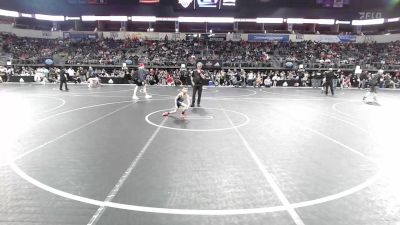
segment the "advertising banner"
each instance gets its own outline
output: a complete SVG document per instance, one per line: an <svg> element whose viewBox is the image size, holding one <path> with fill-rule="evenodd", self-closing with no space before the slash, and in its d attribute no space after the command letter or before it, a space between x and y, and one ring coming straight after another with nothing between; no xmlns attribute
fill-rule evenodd
<svg viewBox="0 0 400 225"><path fill-rule="evenodd" d="M198 60L196 64L199 62L201 62L203 65L203 69L207 70L212 69L221 69L222 65L222 60Z"/></svg>
<svg viewBox="0 0 400 225"><path fill-rule="evenodd" d="M66 39L82 40L83 39L97 39L98 37L98 33L92 32L94 33L80 32L64 32L63 34L63 38Z"/></svg>
<svg viewBox="0 0 400 225"><path fill-rule="evenodd" d="M354 35L338 35L338 37L340 40L340 42L347 43L355 43L356 41L356 37L358 36Z"/></svg>
<svg viewBox="0 0 400 225"><path fill-rule="evenodd" d="M257 42L288 42L289 40L289 35L283 34L249 34L248 37L248 41Z"/></svg>
<svg viewBox="0 0 400 225"><path fill-rule="evenodd" d="M314 36L314 41L315 41L323 43L355 43L356 41L356 36L354 35L318 35Z"/></svg>

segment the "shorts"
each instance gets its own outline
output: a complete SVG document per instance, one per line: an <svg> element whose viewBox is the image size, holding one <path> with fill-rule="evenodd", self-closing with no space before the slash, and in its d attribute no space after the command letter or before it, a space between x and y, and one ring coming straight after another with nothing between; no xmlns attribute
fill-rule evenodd
<svg viewBox="0 0 400 225"><path fill-rule="evenodd" d="M133 83L137 85L138 86L143 86L144 85L144 81L138 80L133 80Z"/></svg>
<svg viewBox="0 0 400 225"><path fill-rule="evenodd" d="M369 91L372 92L376 93L376 87L379 85L371 85Z"/></svg>
<svg viewBox="0 0 400 225"><path fill-rule="evenodd" d="M184 103L181 101L177 101L176 104L177 108L179 108L184 105L181 105Z"/></svg>

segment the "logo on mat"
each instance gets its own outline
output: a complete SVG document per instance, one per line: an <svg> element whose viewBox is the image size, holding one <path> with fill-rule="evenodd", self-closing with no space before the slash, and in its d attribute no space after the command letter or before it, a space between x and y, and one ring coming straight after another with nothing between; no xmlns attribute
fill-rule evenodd
<svg viewBox="0 0 400 225"><path fill-rule="evenodd" d="M192 0L178 0L179 5L180 4L185 8L186 8L194 1Z"/></svg>

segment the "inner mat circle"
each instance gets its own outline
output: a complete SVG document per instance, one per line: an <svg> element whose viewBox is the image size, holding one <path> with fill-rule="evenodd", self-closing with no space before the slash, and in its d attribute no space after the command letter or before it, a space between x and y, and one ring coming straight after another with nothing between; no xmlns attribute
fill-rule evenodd
<svg viewBox="0 0 400 225"><path fill-rule="evenodd" d="M241 127L246 125L250 122L250 118L246 114L239 112L231 110L219 108L190 108L186 113L185 118L181 118L181 110L178 110L175 114L171 114L167 120L161 125L163 118L162 113L171 111L173 109L163 109L155 111L149 114L145 118L146 122L154 126L172 130L187 131L198 132L221 131L233 129Z"/></svg>

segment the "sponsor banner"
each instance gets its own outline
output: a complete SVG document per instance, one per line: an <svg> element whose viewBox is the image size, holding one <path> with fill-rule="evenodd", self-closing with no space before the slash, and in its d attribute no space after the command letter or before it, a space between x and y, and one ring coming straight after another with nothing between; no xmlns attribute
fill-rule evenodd
<svg viewBox="0 0 400 225"><path fill-rule="evenodd" d="M249 34L248 37L248 41L259 42L288 42L289 40L289 35L283 34L262 34Z"/></svg>
<svg viewBox="0 0 400 225"><path fill-rule="evenodd" d="M150 40L159 40L163 41L167 39L168 40L180 40L184 39L185 34L183 33L168 33L148 32L103 32L103 36L104 38L123 39L129 39Z"/></svg>
<svg viewBox="0 0 400 225"><path fill-rule="evenodd" d="M304 35L302 34L296 34L296 40L304 40Z"/></svg>
<svg viewBox="0 0 400 225"><path fill-rule="evenodd" d="M339 43L340 41L339 37L335 35L317 35L312 37L314 37L314 40L313 41L324 43Z"/></svg>
<svg viewBox="0 0 400 225"><path fill-rule="evenodd" d="M221 69L222 65L222 60L199 60L195 63L201 62L203 64L203 68L201 68L207 70L212 69Z"/></svg>
<svg viewBox="0 0 400 225"><path fill-rule="evenodd" d="M181 33L159 33L159 39L160 41L167 40L182 40L181 37Z"/></svg>
<svg viewBox="0 0 400 225"><path fill-rule="evenodd" d="M352 35L316 35L314 39L314 41L320 42L323 43L340 43L338 42L345 43L356 42L356 36Z"/></svg>
<svg viewBox="0 0 400 225"><path fill-rule="evenodd" d="M54 64L54 63L53 59L49 58L45 59L44 58L44 63L49 66Z"/></svg>
<svg viewBox="0 0 400 225"><path fill-rule="evenodd" d="M42 36L45 37L51 37L52 36L52 32L48 31L42 31Z"/></svg>
<svg viewBox="0 0 400 225"><path fill-rule="evenodd" d="M358 36L354 35L338 35L338 37L340 40L340 42L347 43L355 43L356 41L356 37Z"/></svg>
<svg viewBox="0 0 400 225"><path fill-rule="evenodd" d="M210 37L209 35L208 38L211 42L212 41L226 41L226 34L215 34Z"/></svg>
<svg viewBox="0 0 400 225"><path fill-rule="evenodd" d="M92 32L94 33L80 32L63 32L63 38L66 39L82 40L83 39L97 39L98 37L98 33Z"/></svg>
<svg viewBox="0 0 400 225"><path fill-rule="evenodd" d="M215 8L219 6L219 1L221 0L197 0L197 4L199 8Z"/></svg>
<svg viewBox="0 0 400 225"><path fill-rule="evenodd" d="M121 32L110 32L110 38L115 39L119 39L119 35L120 37L119 33Z"/></svg>
<svg viewBox="0 0 400 225"><path fill-rule="evenodd" d="M186 41L187 40L191 41L195 40L210 41L226 41L227 39L227 35L225 34L194 34L196 35L189 34L185 34Z"/></svg>
<svg viewBox="0 0 400 225"><path fill-rule="evenodd" d="M229 41L241 41L247 39L242 36L246 35L247 37L247 34L233 33L229 34L226 35L226 40Z"/></svg>
<svg viewBox="0 0 400 225"><path fill-rule="evenodd" d="M123 39L129 38L130 39L147 40L159 40L159 35L158 33L150 32L124 32L123 35Z"/></svg>

